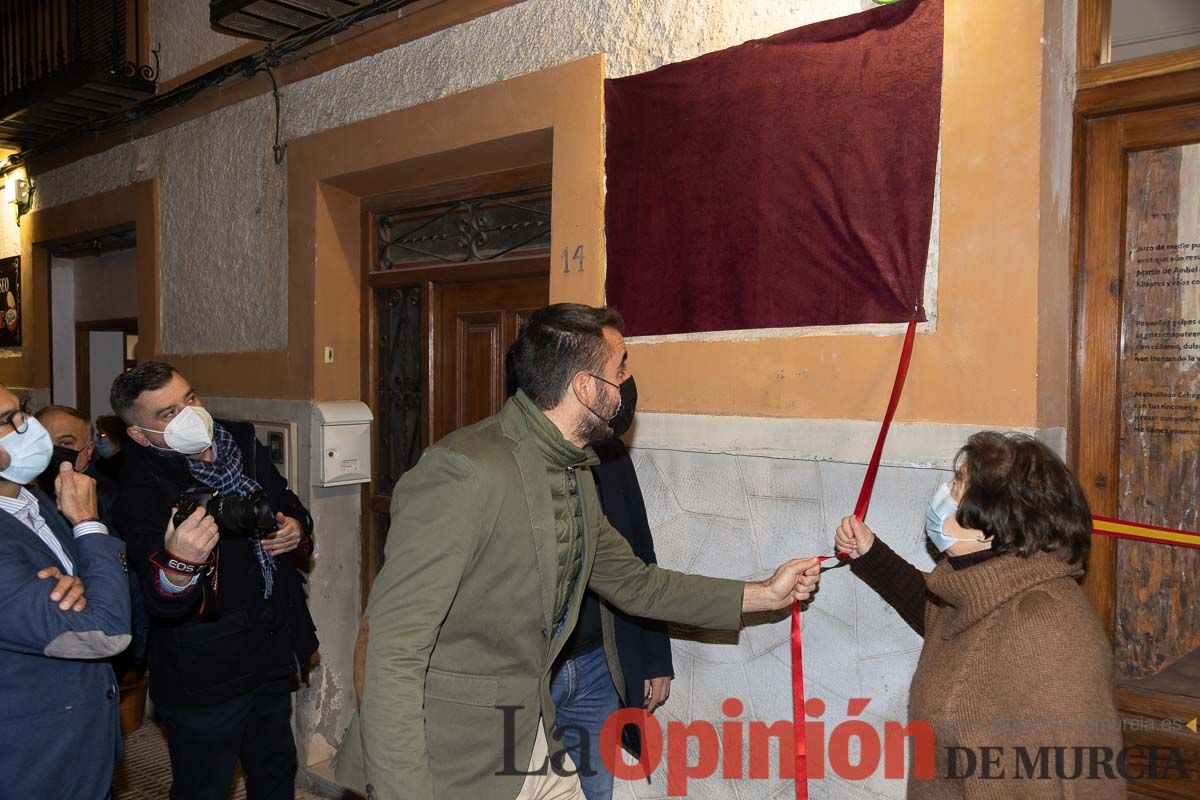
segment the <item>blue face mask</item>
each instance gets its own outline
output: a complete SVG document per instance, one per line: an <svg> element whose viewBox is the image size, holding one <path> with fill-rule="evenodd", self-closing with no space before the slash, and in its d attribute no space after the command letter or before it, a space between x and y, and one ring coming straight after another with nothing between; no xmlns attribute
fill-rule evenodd
<svg viewBox="0 0 1200 800"><path fill-rule="evenodd" d="M27 428L23 433L11 432L0 440L0 444L9 454L11 462L8 468L0 472L0 478L10 482L23 485L31 482L46 469L50 462L53 452L53 443L48 433L37 419L30 417L27 422Z"/></svg>
<svg viewBox="0 0 1200 800"><path fill-rule="evenodd" d="M116 454L114 447L107 437L98 437L95 442L97 455L104 460L110 458Z"/></svg>
<svg viewBox="0 0 1200 800"><path fill-rule="evenodd" d="M963 540L947 535L944 529L945 522L957 513L958 505L951 493L950 483L942 483L933 494L926 511L926 534L939 552L945 552L957 542Z"/></svg>

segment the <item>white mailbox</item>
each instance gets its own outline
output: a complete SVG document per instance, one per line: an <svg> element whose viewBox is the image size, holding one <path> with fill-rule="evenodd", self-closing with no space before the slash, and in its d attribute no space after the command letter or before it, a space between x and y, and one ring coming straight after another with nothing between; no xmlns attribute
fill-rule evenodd
<svg viewBox="0 0 1200 800"><path fill-rule="evenodd" d="M371 448L370 429L373 418L370 410L364 403L357 401L325 401L315 403L313 425L318 431L319 486L327 487L370 482Z"/></svg>

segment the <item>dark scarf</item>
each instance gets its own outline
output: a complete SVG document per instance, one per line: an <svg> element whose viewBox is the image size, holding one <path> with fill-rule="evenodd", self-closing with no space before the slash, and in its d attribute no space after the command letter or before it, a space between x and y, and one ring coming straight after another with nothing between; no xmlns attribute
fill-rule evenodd
<svg viewBox="0 0 1200 800"><path fill-rule="evenodd" d="M233 436L219 424L214 424L213 435L213 461L209 462L188 458L187 463L192 476L206 485L218 490L222 495L246 497L262 491L261 486L244 473L242 454ZM264 599L272 595L275 566L273 558L264 550L259 540L253 539L251 544L264 579Z"/></svg>

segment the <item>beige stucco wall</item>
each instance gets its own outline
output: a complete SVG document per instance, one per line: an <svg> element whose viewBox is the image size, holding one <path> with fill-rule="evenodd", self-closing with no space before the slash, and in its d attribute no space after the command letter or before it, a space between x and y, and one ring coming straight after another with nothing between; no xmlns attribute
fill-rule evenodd
<svg viewBox="0 0 1200 800"><path fill-rule="evenodd" d="M919 339L912 382L900 418L967 423L1057 426L1065 423L1065 339L1064 228L1044 229L1043 199L1058 206L1051 219L1062 219L1063 192L1046 190L1051 171L1063 175L1063 139L1043 139L1043 60L1047 53L1042 3L984 4L950 0L947 4L939 290L939 316L936 331ZM181 354L262 352L287 347L286 188L283 170L271 162L273 111L269 96L262 96L43 175L38 201L46 207L150 177L160 179L162 235L161 339L164 352ZM526 2L284 88L284 138L294 139L603 51L609 76L626 75L820 19L870 8L872 0L635 2ZM868 335L740 342L659 344L635 347L647 409L683 413L871 418L884 403L898 340ZM989 369L979 372L973 356L986 341ZM971 393L946 391L943 382L974 385ZM599 302L595 289L564 295ZM835 382L844 388L836 400L823 388ZM990 301L999 293L1009 298L1003 308Z"/></svg>
<svg viewBox="0 0 1200 800"><path fill-rule="evenodd" d="M250 40L224 35L212 29L209 22L209 3L198 0L148 0L148 14L149 49L159 49L160 83L167 83L223 55L246 45Z"/></svg>
<svg viewBox="0 0 1200 800"><path fill-rule="evenodd" d="M75 319L81 321L116 319L137 317L138 311L138 293L135 251L131 249L74 259Z"/></svg>

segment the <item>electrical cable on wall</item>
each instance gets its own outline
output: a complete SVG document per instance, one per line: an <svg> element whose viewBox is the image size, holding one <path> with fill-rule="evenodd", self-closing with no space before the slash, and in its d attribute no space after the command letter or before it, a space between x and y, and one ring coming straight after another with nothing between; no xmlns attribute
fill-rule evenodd
<svg viewBox="0 0 1200 800"><path fill-rule="evenodd" d="M339 34L370 18L393 11L399 11L419 0L377 0L341 15L335 16L269 44L261 51L215 68L164 93L146 99L123 111L70 128L57 135L9 156L7 161L0 169L0 177L12 172L27 161L30 156L54 150L81 136L99 132L152 117L187 103L202 92L239 75L249 77L265 71L271 80L276 107L276 139L273 149L276 165L281 164L286 146L280 140L279 90L274 70L296 58L311 45Z"/></svg>

